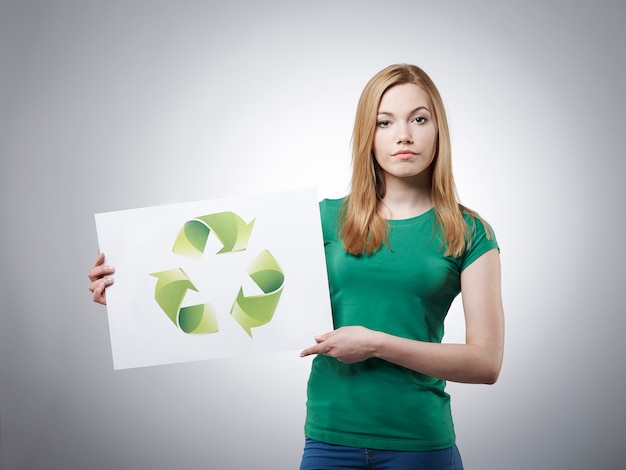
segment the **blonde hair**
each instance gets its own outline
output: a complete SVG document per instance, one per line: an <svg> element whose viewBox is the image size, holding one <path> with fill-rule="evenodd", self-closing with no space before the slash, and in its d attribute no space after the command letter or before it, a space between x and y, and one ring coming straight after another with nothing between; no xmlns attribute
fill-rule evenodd
<svg viewBox="0 0 626 470"><path fill-rule="evenodd" d="M401 84L415 84L428 94L432 105L432 111L438 135L435 156L431 165L431 198L437 219L442 229L447 256L458 256L466 249L469 233L469 226L463 216L463 212L470 214L472 218L482 220L476 213L459 204L452 171L450 135L444 105L438 90L428 75L417 66L404 64L387 66L371 78L365 87L358 102L352 139L352 163L353 169L350 193L345 199L342 212L341 233L345 250L354 255L371 254L378 250L384 242L388 245L388 223L379 212L379 205L386 192L384 173L374 158L372 151L378 110L383 94L392 87ZM489 227L484 224L489 236Z"/></svg>

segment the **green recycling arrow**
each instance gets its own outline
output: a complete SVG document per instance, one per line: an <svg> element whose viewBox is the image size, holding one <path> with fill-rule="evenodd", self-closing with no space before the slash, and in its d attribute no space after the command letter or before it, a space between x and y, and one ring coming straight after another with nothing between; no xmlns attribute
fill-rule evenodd
<svg viewBox="0 0 626 470"><path fill-rule="evenodd" d="M284 286L284 275L275 258L268 250L263 250L250 264L246 271L263 292L263 294L250 296L244 296L242 287L233 305L230 312L233 317L250 337L252 337L251 328L263 325L271 321L274 314Z"/></svg>
<svg viewBox="0 0 626 470"><path fill-rule="evenodd" d="M172 321L177 326L186 333L197 334L203 334L214 333L218 331L217 319L215 313L209 304L201 304L185 307L181 307L183 301L188 289L198 291L185 272L181 268L169 270L150 274L158 279L155 291L155 299L162 309Z"/></svg>
<svg viewBox="0 0 626 470"><path fill-rule="evenodd" d="M172 251L177 254L191 258L200 258L203 254L211 229L224 247L217 254L246 250L255 220L255 218L247 225L241 217L233 212L228 211L203 216L188 220L180 231L174 243Z"/></svg>
<svg viewBox="0 0 626 470"><path fill-rule="evenodd" d="M277 261L268 250L263 250L248 266L247 273L262 291L261 295L245 296L241 287L231 309L231 315L252 339L252 329L270 322L276 310L284 285L284 275ZM242 251L246 250L255 220L247 223L233 212L220 212L195 218L187 221L179 232L172 248L173 253L190 258L199 258L203 255L211 229L223 246L216 254ZM215 333L219 330L214 309L208 304L201 304L185 307L181 307L188 289L198 291L182 268L178 268L150 274L158 279L154 295L157 302L173 323L186 333L199 334Z"/></svg>

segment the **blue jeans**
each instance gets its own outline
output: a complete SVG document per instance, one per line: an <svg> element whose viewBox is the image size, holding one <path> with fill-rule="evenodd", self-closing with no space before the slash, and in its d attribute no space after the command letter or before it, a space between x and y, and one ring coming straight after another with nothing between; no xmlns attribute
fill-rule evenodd
<svg viewBox="0 0 626 470"><path fill-rule="evenodd" d="M303 457L301 463L300 470L420 470L462 470L463 466L459 452L456 445L442 450L426 451L397 451L379 450L364 448L347 447L323 443L306 437Z"/></svg>

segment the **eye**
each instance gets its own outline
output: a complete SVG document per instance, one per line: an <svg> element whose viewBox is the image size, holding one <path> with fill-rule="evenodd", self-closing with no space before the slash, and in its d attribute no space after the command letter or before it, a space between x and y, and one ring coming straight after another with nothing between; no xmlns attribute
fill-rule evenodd
<svg viewBox="0 0 626 470"><path fill-rule="evenodd" d="M427 118L420 116L417 117L412 120L418 124L424 124L427 120Z"/></svg>
<svg viewBox="0 0 626 470"><path fill-rule="evenodd" d="M389 127L390 123L390 121L386 120L382 120L377 122L377 126L383 128Z"/></svg>

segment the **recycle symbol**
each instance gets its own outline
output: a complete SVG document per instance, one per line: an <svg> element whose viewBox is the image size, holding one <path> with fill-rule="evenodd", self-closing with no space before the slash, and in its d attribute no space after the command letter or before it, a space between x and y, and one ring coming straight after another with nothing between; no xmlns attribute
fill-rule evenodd
<svg viewBox="0 0 626 470"><path fill-rule="evenodd" d="M276 310L284 285L284 275L276 259L268 250L263 250L248 264L247 273L263 293L258 295L245 296L241 286L229 313L252 339L252 328L261 326L270 322ZM187 221L179 232L173 245L172 252L184 257L197 259L202 258L211 230L223 246L216 255L227 253L246 251L256 218L247 224L240 216L233 212L220 212L197 217ZM208 303L182 307L187 290L199 291L182 268L177 268L149 274L158 279L154 295L157 303L174 324L187 334L211 334L219 331L216 314L212 306Z"/></svg>

